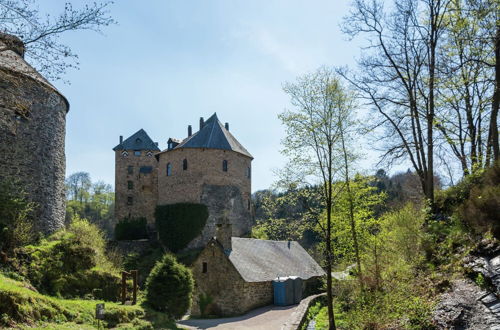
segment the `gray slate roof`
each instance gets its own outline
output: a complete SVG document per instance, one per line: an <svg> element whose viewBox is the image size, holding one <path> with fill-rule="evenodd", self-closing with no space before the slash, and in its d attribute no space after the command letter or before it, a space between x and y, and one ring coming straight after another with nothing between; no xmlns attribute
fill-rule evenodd
<svg viewBox="0 0 500 330"><path fill-rule="evenodd" d="M204 124L203 128L184 140L177 146L173 149L186 148L206 148L228 150L235 151L251 158L253 158L251 154L246 150L224 126L218 119L215 112Z"/></svg>
<svg viewBox="0 0 500 330"><path fill-rule="evenodd" d="M143 129L141 129L126 139L120 144L113 148L114 151L121 150L144 150L161 151L158 147Z"/></svg>
<svg viewBox="0 0 500 330"><path fill-rule="evenodd" d="M326 275L323 270L298 242L294 241L281 241L263 240L247 238L232 237L232 249L229 253L229 259L246 282L256 282L271 281L279 276L297 276L305 280L312 277Z"/></svg>

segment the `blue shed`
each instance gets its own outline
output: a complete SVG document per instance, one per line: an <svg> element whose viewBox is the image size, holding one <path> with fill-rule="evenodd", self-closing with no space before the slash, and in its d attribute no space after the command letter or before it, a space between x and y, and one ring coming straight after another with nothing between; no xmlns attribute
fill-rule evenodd
<svg viewBox="0 0 500 330"><path fill-rule="evenodd" d="M294 285L293 280L289 277L278 277L273 280L274 304L280 306L285 306L294 304Z"/></svg>

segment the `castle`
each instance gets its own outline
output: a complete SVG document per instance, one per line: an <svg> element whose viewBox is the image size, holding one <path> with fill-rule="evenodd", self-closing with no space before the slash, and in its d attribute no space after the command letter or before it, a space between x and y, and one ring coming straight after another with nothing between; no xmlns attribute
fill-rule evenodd
<svg viewBox="0 0 500 330"><path fill-rule="evenodd" d="M191 124L187 129L187 137L182 140L169 137L167 149L161 151L158 146L143 129L124 140L120 135L120 143L114 148L115 154L115 217L119 222L123 219L145 217L150 227L154 227L154 213L157 205L163 205L179 203L198 203L207 205L209 216L201 235L193 240L187 248L203 247L215 235L217 225L223 222L231 224L231 236L241 237L250 232L253 222L251 198L251 164L253 157L235 138L229 131L228 122L224 126L214 113L208 120L200 119L198 132L193 133Z"/></svg>
<svg viewBox="0 0 500 330"><path fill-rule="evenodd" d="M64 226L65 210L65 137L66 115L69 109L69 104L65 97L29 64L24 59L25 48L23 42L15 36L0 33L0 154L0 182L13 182L25 191L27 199L35 204L35 227L39 232L50 233Z"/></svg>

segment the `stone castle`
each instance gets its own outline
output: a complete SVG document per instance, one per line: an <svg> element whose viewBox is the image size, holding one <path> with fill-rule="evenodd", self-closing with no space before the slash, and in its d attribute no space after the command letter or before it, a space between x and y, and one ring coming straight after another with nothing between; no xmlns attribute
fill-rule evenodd
<svg viewBox="0 0 500 330"><path fill-rule="evenodd" d="M193 133L191 125L188 126L186 139L181 140L169 138L167 149L161 151L158 146L143 129L124 140L120 136L120 143L114 148L115 154L115 217L119 222L123 219L143 217L147 219L149 226L154 227L154 214L156 206L186 202L205 204L208 208L209 216L201 235L188 244L188 248L202 247L215 235L217 225L223 222L231 224L231 236L243 236L249 232L253 224L253 217L251 199L251 164L253 157L235 138L229 131L228 122L224 126L214 113L208 120L200 119L198 132Z"/></svg>
<svg viewBox="0 0 500 330"><path fill-rule="evenodd" d="M65 135L66 115L69 109L69 104L65 97L29 64L24 59L24 45L19 38L9 35L0 33L0 151L0 182L13 182L24 189L28 200L35 204L35 226L37 230L46 233L52 232L64 226L65 210Z"/></svg>

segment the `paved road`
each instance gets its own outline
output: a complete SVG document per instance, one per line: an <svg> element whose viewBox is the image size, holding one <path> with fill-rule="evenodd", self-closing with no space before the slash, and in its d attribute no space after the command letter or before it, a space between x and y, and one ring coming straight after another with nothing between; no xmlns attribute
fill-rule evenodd
<svg viewBox="0 0 500 330"><path fill-rule="evenodd" d="M256 309L244 315L236 317L213 319L193 319L180 321L177 323L179 327L191 329L244 330L249 329L256 330L280 330L282 326L290 317L297 305L287 306L283 307L272 305Z"/></svg>

